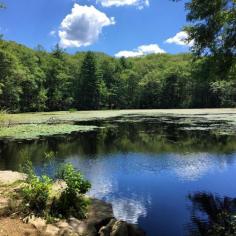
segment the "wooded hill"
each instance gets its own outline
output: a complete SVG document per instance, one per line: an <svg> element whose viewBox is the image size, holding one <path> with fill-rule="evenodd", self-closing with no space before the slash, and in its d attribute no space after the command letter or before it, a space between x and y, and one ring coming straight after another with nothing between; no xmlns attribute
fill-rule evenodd
<svg viewBox="0 0 236 236"><path fill-rule="evenodd" d="M74 109L82 110L103 109L155 108L177 108L234 107L236 103L236 64L235 62L227 74L223 73L223 68L216 63L214 58L209 57L194 57L190 54L180 54L176 55L164 54L156 54L133 58L115 58L102 53L92 52L81 52L71 55L65 52L58 46L51 52L47 52L40 46L33 50L17 43L0 40L0 108L12 112L25 112L65 110Z"/></svg>

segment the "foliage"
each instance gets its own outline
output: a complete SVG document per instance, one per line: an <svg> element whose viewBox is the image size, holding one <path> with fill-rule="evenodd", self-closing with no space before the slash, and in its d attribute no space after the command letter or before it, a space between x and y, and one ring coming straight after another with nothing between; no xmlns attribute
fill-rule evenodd
<svg viewBox="0 0 236 236"><path fill-rule="evenodd" d="M178 108L219 107L233 107L236 101L234 89L226 90L226 84L219 81L228 81L227 86L234 83L236 76L236 63L232 62L227 74L224 70L225 64L219 64L215 57L210 56L195 58L190 54L169 55L165 54L156 54L133 58L114 58L101 53L89 52L81 52L74 55L68 54L57 45L51 53L46 52L40 46L33 50L12 42L0 40L0 109L6 109L12 112L27 112L65 110L72 112L76 110L107 109L157 108Z"/></svg>
<svg viewBox="0 0 236 236"><path fill-rule="evenodd" d="M225 74L229 72L231 67L235 63L236 49L235 51L236 43L236 23L235 19L236 11L236 0L191 0L186 3L187 15L187 19L190 24L184 29L188 32L189 37L189 41L194 41L194 44L192 48L194 53L197 55L213 55L214 60L215 64L219 66L218 73L221 73L221 77L225 76Z"/></svg>
<svg viewBox="0 0 236 236"><path fill-rule="evenodd" d="M91 186L89 182L86 180L84 178L79 171L76 171L72 164L66 164L59 169L58 173L58 177L66 182L67 187L65 191L69 194L68 195L74 196L78 194L84 194L88 191Z"/></svg>
<svg viewBox="0 0 236 236"><path fill-rule="evenodd" d="M96 67L95 55L91 52L88 52L85 56L84 60L82 64L80 74L78 86L78 93L77 97L78 107L82 109L91 109L89 110L97 109L99 105L99 90L98 86L99 78Z"/></svg>
<svg viewBox="0 0 236 236"><path fill-rule="evenodd" d="M54 207L53 205L52 210L53 214L61 215L65 217L74 216L74 217L83 218L85 217L86 209L88 205L89 201L83 196L91 187L91 183L90 185L89 181L85 180L83 176L80 172L75 170L73 166L70 164L66 164L61 167L58 172L57 178L64 180L66 184L66 188L65 189L62 193L59 199L54 202Z"/></svg>
<svg viewBox="0 0 236 236"><path fill-rule="evenodd" d="M32 162L27 158L24 163L20 168L22 172L27 174L27 176L26 185L23 187L21 192L23 200L23 210L27 213L33 212L36 214L42 215L45 213L50 193L50 190L52 185L52 181L48 176L44 175L40 177L36 176L35 171L34 173Z"/></svg>
<svg viewBox="0 0 236 236"><path fill-rule="evenodd" d="M28 180L28 185L22 189L22 192L25 205L28 206L30 211L32 211L37 214L42 214L46 209L46 208L50 193L50 189L52 184L52 180L47 176L38 177L36 176L31 176L31 180Z"/></svg>
<svg viewBox="0 0 236 236"><path fill-rule="evenodd" d="M221 106L225 106L234 107L236 104L236 82L234 81L227 81L224 80L220 81L212 82L210 85L213 93L216 94Z"/></svg>
<svg viewBox="0 0 236 236"><path fill-rule="evenodd" d="M81 173L75 170L72 164L62 165L58 171L57 175L55 176L56 180L60 179L65 181L66 186L61 193L60 191L55 194L59 197L54 199L53 184L52 179L45 174L41 176L36 176L32 163L27 157L23 164L21 167L21 171L27 175L26 185L22 189L21 193L23 200L23 212L28 213L34 212L32 213L43 216L51 220L55 217L60 217L62 218L72 216L80 218L84 218L85 216L87 207L90 201L83 196L89 189L91 185L89 181L85 180ZM53 151L45 153L45 159L46 163L44 166L44 172L46 172L46 165L52 165L51 161L54 157L54 152Z"/></svg>

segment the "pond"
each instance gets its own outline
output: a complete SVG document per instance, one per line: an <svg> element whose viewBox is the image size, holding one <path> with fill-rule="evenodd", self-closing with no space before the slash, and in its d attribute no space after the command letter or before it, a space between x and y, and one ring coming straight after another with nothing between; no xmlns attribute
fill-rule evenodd
<svg viewBox="0 0 236 236"><path fill-rule="evenodd" d="M199 226L196 222L195 213L204 218L204 212L200 205L217 199L226 196L230 199L236 196L236 190L234 182L236 175L236 136L216 133L214 129L208 129L209 124L203 124L196 128L183 124L172 117L164 119L148 117L144 120L130 117L127 119L119 119L95 123L102 128L86 133L75 133L65 136L57 136L36 141L2 141L0 147L0 169L8 169L17 170L22 162L28 157L32 159L37 172L41 173L45 166L42 157L45 153L53 151L56 157L51 166L46 170L50 174L59 163L70 162L84 174L92 182L92 188L89 195L112 203L114 211L116 217L137 224L151 236L169 236L196 235ZM198 204L200 211L196 213L196 204Z"/></svg>

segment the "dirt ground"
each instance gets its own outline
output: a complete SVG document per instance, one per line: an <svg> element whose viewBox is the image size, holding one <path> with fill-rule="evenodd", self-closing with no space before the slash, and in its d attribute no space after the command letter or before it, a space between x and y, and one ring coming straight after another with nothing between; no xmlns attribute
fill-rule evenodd
<svg viewBox="0 0 236 236"><path fill-rule="evenodd" d="M19 219L4 218L0 218L0 236L40 236L40 235L36 229L31 225L29 224L25 224Z"/></svg>

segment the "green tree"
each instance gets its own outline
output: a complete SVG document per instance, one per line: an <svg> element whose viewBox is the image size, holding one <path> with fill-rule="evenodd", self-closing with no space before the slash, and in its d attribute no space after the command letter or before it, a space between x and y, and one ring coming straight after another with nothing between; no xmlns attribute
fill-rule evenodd
<svg viewBox="0 0 236 236"><path fill-rule="evenodd" d="M20 85L24 73L18 62L16 57L10 53L5 51L5 50L0 49L0 107L12 111L19 111L20 109L20 96L22 92Z"/></svg>
<svg viewBox="0 0 236 236"><path fill-rule="evenodd" d="M220 65L220 70L217 71L225 77L225 73L228 73L231 67L235 60L236 52L236 22L235 18L236 14L236 0L191 0L186 4L187 14L187 20L191 23L185 29L189 35L189 41L194 40L193 51L198 55L213 55L215 60L214 63Z"/></svg>
<svg viewBox="0 0 236 236"><path fill-rule="evenodd" d="M69 64L63 50L60 49L58 45L56 45L55 50L53 50L47 70L47 78L45 86L47 89L47 106L48 110L65 110L69 109L69 108L73 102L72 91L71 93L72 85L72 80L71 75L69 69Z"/></svg>
<svg viewBox="0 0 236 236"><path fill-rule="evenodd" d="M81 67L80 77L78 82L77 85L77 96L76 100L78 108L83 109L98 109L99 107L99 100L100 102L99 93L99 76L97 72L97 68L96 63L95 56L93 52L87 52Z"/></svg>

